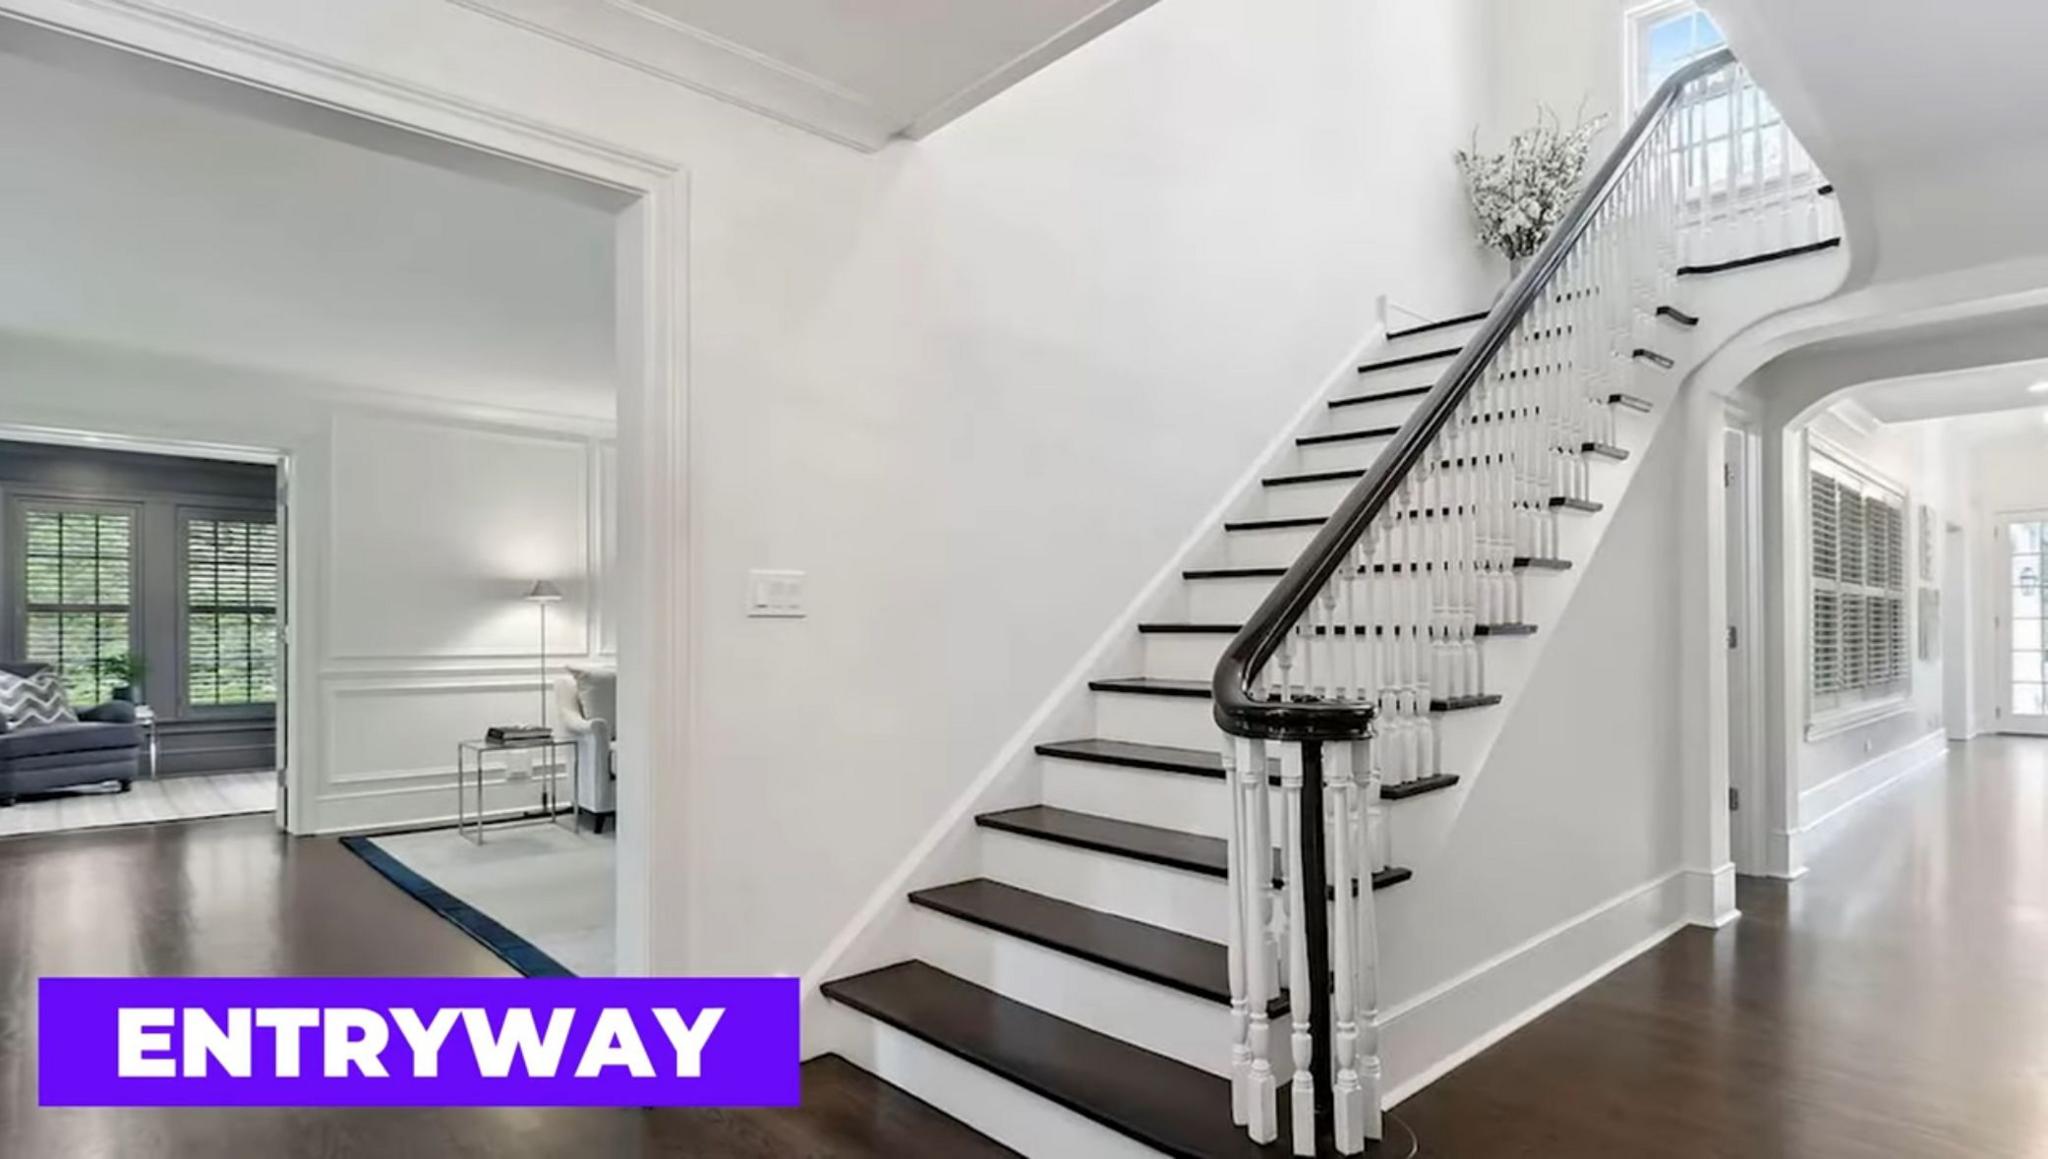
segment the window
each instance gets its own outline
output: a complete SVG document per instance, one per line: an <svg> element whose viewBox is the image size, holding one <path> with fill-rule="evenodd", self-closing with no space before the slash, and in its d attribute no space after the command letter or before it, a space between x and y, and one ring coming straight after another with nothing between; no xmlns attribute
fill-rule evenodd
<svg viewBox="0 0 2048 1159"><path fill-rule="evenodd" d="M1689 0L1665 1L1640 7L1629 14L1632 63L1629 75L1629 108L1640 108L1662 82L1687 63L1725 45L1725 38L1712 19Z"/></svg>
<svg viewBox="0 0 2048 1159"><path fill-rule="evenodd" d="M22 569L24 649L26 659L50 664L61 674L73 704L85 706L103 703L119 681L108 671L108 663L131 652L134 518L132 511L71 505L33 503L22 508Z"/></svg>
<svg viewBox="0 0 2048 1159"><path fill-rule="evenodd" d="M1911 662L1908 650L1905 496L1897 489L1870 476L1819 445L1808 444L1808 550L1810 585L1810 727L1824 728L1897 701L1910 692Z"/></svg>
<svg viewBox="0 0 2048 1159"><path fill-rule="evenodd" d="M189 708L212 708L274 704L277 691L279 554L276 524L266 517L188 514L184 520L185 692Z"/></svg>

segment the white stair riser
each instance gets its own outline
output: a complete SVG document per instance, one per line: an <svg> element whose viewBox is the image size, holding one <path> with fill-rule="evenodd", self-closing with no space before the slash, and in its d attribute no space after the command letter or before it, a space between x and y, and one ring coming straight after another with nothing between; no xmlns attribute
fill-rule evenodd
<svg viewBox="0 0 2048 1159"><path fill-rule="evenodd" d="M1230 802L1225 782L1219 778L1040 757L1044 803L1055 807L1137 823L1222 837L1230 830Z"/></svg>
<svg viewBox="0 0 2048 1159"><path fill-rule="evenodd" d="M1249 577L1186 581L1188 616L1189 622L1245 622L1277 584L1277 577Z"/></svg>
<svg viewBox="0 0 2048 1159"><path fill-rule="evenodd" d="M1025 1004L1194 1067L1227 1077L1229 1073L1230 1014L1228 1006L936 912L917 908L912 938L919 958L947 972Z"/></svg>
<svg viewBox="0 0 2048 1159"><path fill-rule="evenodd" d="M845 1056L857 1066L902 1089L1024 1155L1061 1155L1108 1159L1158 1159L1155 1151L1037 1095L991 1072L858 1012L845 1010L849 1029L842 1036Z"/></svg>
<svg viewBox="0 0 2048 1159"><path fill-rule="evenodd" d="M1230 804L1224 782L1217 778L1043 758L1045 804L1079 812L1221 838L1229 834ZM1284 823L1277 808L1272 814L1271 838L1277 848L1284 837Z"/></svg>
<svg viewBox="0 0 2048 1159"><path fill-rule="evenodd" d="M1219 942L1226 940L1228 912L1222 878L983 828L979 848L982 876L1080 905Z"/></svg>
<svg viewBox="0 0 2048 1159"><path fill-rule="evenodd" d="M1231 566L1291 566L1302 554L1318 529L1314 527L1228 531L1225 545L1227 564Z"/></svg>
<svg viewBox="0 0 2048 1159"><path fill-rule="evenodd" d="M1327 431L1346 431L1381 428L1401 425L1425 396L1419 395L1404 395L1396 398L1381 399L1328 408L1327 420L1321 427ZM1346 393L1343 398L1355 397L1381 390L1397 389L1393 383ZM1401 382L1400 387L1422 385L1419 381Z"/></svg>
<svg viewBox="0 0 2048 1159"><path fill-rule="evenodd" d="M1305 516L1327 516L1334 512L1340 503L1361 480L1358 476L1328 481L1262 488L1260 517L1285 518Z"/></svg>
<svg viewBox="0 0 2048 1159"><path fill-rule="evenodd" d="M1293 466L1277 473L1310 473L1333 470L1360 469L1367 468L1390 443L1391 436L1296 447Z"/></svg>
<svg viewBox="0 0 2048 1159"><path fill-rule="evenodd" d="M1125 693L1097 692L1093 694L1097 736L1139 743L1163 745L1195 749L1212 749L1221 743L1221 734L1213 719L1211 701L1207 698L1143 695Z"/></svg>
<svg viewBox="0 0 2048 1159"><path fill-rule="evenodd" d="M1222 651L1231 637L1221 634L1145 633L1144 638L1145 667L1143 675L1156 678L1202 680L1211 678Z"/></svg>

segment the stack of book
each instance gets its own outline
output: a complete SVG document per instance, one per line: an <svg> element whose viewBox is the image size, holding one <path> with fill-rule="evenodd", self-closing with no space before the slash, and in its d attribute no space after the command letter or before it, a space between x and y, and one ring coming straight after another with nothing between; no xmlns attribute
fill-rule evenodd
<svg viewBox="0 0 2048 1159"><path fill-rule="evenodd" d="M552 730L544 726L532 725L519 725L517 726L493 726L488 729L485 738L488 744L505 745L527 744L546 741L552 739Z"/></svg>

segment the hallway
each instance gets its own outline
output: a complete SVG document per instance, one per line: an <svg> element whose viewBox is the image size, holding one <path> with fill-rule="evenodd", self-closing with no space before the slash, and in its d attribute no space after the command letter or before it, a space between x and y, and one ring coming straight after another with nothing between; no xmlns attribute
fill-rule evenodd
<svg viewBox="0 0 2048 1159"><path fill-rule="evenodd" d="M1722 932L1686 929L1404 1103L1396 1112L1418 1131L1425 1155L1457 1159L1569 1155L1752 1156L1803 1159L1868 1156L1973 1159L2048 1155L2048 805L2048 740L1997 736L1950 747L1947 766L1913 773L1810 836L1810 872L1796 884L1744 878L1738 891L1742 920Z"/></svg>

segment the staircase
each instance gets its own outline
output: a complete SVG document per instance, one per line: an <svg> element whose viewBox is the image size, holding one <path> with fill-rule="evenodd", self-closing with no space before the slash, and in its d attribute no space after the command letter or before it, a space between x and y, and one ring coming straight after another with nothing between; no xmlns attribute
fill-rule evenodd
<svg viewBox="0 0 2048 1159"><path fill-rule="evenodd" d="M1590 528L1626 482L1626 467L1698 358L1686 279L1719 276L1831 247L1821 179L1780 124L1746 186L1723 118L1719 162L1706 109L1755 90L1724 52L1676 76L1626 136L1568 223L1493 310L1397 331L1297 436L1154 618L1137 625L1136 669L1088 683L1093 731L1036 744L1033 803L979 813L970 836L975 874L908 893L907 960L824 983L824 996L857 1018L852 1060L1031 1154L1213 1156L1414 1152L1414 1140L1379 1110L1376 895L1414 877L1395 838L1409 812L1453 801L1487 760L1502 700L1528 679L1543 585L1560 584L1598 541ZM1771 126L1751 124L1759 159Z"/></svg>

